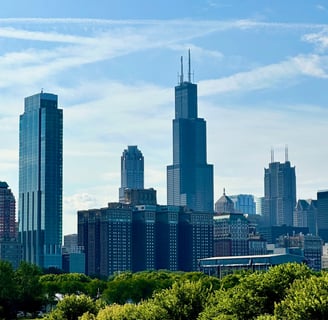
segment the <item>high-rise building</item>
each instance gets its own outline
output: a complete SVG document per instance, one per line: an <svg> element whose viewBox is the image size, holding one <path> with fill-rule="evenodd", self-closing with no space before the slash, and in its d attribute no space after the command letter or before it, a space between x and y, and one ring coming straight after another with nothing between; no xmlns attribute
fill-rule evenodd
<svg viewBox="0 0 328 320"><path fill-rule="evenodd" d="M19 164L19 235L23 248L23 260L37 265L42 268L56 267L61 269L62 221L62 181L63 145L63 110L58 108L58 99L57 95L42 92L26 98L24 112L20 117Z"/></svg>
<svg viewBox="0 0 328 320"><path fill-rule="evenodd" d="M16 239L16 230L15 215L16 203L15 198L11 190L6 182L0 182L0 241Z"/></svg>
<svg viewBox="0 0 328 320"><path fill-rule="evenodd" d="M322 190L317 192L317 220L318 234L324 241L326 244L328 241L328 190Z"/></svg>
<svg viewBox="0 0 328 320"><path fill-rule="evenodd" d="M299 199L296 206L294 210L293 224L297 227L307 227L309 228L309 232L313 235L317 235L317 200L308 199L310 200Z"/></svg>
<svg viewBox="0 0 328 320"><path fill-rule="evenodd" d="M215 212L218 213L234 213L235 211L234 203L231 199L231 198L227 196L224 189L223 191L223 195L215 202Z"/></svg>
<svg viewBox="0 0 328 320"><path fill-rule="evenodd" d="M265 168L264 181L264 209L263 216L266 225L273 226L280 226L282 225L293 226L293 212L296 205L296 184L295 167L292 167L288 160L287 149L286 150L286 158L285 163L275 162L273 159L273 150L271 156L271 163L269 164L269 168Z"/></svg>
<svg viewBox="0 0 328 320"><path fill-rule="evenodd" d="M190 61L190 52L189 54L189 64L188 81L184 81L182 56L181 59L181 69L180 82L175 88L175 118L173 121L173 164L167 167L167 201L168 205L185 206L192 210L199 212L213 212L213 166L207 164L206 143L206 123L204 119L198 118L197 111L197 85L191 82Z"/></svg>
<svg viewBox="0 0 328 320"><path fill-rule="evenodd" d="M124 203L125 199L124 191L128 188L133 189L144 189L144 158L141 151L135 146L128 146L128 149L125 149L121 157L121 186L119 189L119 201Z"/></svg>
<svg viewBox="0 0 328 320"><path fill-rule="evenodd" d="M22 257L21 252L21 246L18 242L15 218L15 213L16 203L15 198L11 190L6 182L0 182L0 260L9 261L15 269L18 267Z"/></svg>
<svg viewBox="0 0 328 320"><path fill-rule="evenodd" d="M249 194L240 194L236 195L230 195L229 197L233 202L234 204L235 212L252 215L250 214L256 214L256 204L254 200L254 196Z"/></svg>

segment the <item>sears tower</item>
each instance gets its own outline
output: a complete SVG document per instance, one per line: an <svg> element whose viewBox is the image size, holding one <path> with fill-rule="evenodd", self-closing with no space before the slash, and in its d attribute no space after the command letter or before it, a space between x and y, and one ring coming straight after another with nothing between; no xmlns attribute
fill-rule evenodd
<svg viewBox="0 0 328 320"><path fill-rule="evenodd" d="M167 167L167 199L168 205L186 206L188 208L198 212L213 212L213 165L207 164L206 145L206 123L204 119L198 118L197 111L197 85L191 82L190 59L190 52L189 50L188 69L188 81L184 81L183 66L183 59L181 56L181 71L179 83L175 88L175 119L173 119L173 164Z"/></svg>

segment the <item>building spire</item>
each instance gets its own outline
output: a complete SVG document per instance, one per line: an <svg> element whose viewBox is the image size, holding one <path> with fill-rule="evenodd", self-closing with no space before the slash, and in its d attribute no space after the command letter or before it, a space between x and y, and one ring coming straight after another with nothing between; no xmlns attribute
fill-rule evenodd
<svg viewBox="0 0 328 320"><path fill-rule="evenodd" d="M190 48L188 51L188 82L191 83L191 63Z"/></svg>
<svg viewBox="0 0 328 320"><path fill-rule="evenodd" d="M271 163L275 162L274 161L274 150L272 146L271 148Z"/></svg>
<svg viewBox="0 0 328 320"><path fill-rule="evenodd" d="M285 162L288 162L288 145L285 145Z"/></svg>
<svg viewBox="0 0 328 320"><path fill-rule="evenodd" d="M183 68L183 56L181 56L181 70L180 79L180 83L181 85L184 81Z"/></svg>

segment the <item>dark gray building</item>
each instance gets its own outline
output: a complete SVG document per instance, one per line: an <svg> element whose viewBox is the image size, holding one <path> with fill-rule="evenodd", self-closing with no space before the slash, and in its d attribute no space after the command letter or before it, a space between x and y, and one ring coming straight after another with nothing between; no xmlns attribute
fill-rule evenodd
<svg viewBox="0 0 328 320"><path fill-rule="evenodd" d="M328 241L328 190L317 191L317 218L318 234L324 241L326 244Z"/></svg>
<svg viewBox="0 0 328 320"><path fill-rule="evenodd" d="M189 56L189 64L188 81L184 81L182 57L181 58L181 69L180 82L175 88L175 118L173 121L173 164L167 167L167 205L185 206L197 212L213 212L213 166L207 164L206 141L206 123L204 119L198 118L197 111L197 85L191 82L190 63L190 53Z"/></svg>
<svg viewBox="0 0 328 320"><path fill-rule="evenodd" d="M299 199L295 208L293 222L294 226L299 227L308 227L309 231L309 233L313 235L317 235L317 200L308 199L310 200Z"/></svg>
<svg viewBox="0 0 328 320"><path fill-rule="evenodd" d="M128 146L128 148L124 150L121 159L121 186L119 189L119 201L124 203L125 199L124 191L128 188L133 189L144 189L144 158L141 152L137 146Z"/></svg>
<svg viewBox="0 0 328 320"><path fill-rule="evenodd" d="M282 225L293 226L293 214L296 203L296 184L295 167L292 167L286 156L286 161L283 163L271 161L269 168L265 168L264 177L264 208L263 216L265 224L269 226L278 226Z"/></svg>
<svg viewBox="0 0 328 320"><path fill-rule="evenodd" d="M19 149L19 208L18 212L19 222L19 235L23 248L23 260L37 265L42 268L54 267L61 268L62 264L61 250L62 244L62 181L63 145L63 115L62 110L58 108L58 99L57 95L41 92L41 93L25 98L25 106L24 113L20 116Z"/></svg>

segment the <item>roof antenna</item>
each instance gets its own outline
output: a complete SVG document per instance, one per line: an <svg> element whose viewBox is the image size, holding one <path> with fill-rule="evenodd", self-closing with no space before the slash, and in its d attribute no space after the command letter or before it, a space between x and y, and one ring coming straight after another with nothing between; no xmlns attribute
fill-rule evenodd
<svg viewBox="0 0 328 320"><path fill-rule="evenodd" d="M285 162L288 162L288 145L286 145L285 148Z"/></svg>
<svg viewBox="0 0 328 320"><path fill-rule="evenodd" d="M271 163L275 162L274 161L274 150L275 149L271 148Z"/></svg>
<svg viewBox="0 0 328 320"><path fill-rule="evenodd" d="M191 80L191 61L190 52L190 48L188 51L188 81L190 84Z"/></svg>
<svg viewBox="0 0 328 320"><path fill-rule="evenodd" d="M181 56L181 69L180 80L180 84L182 84L184 80L183 77L184 79L183 70L183 56Z"/></svg>

